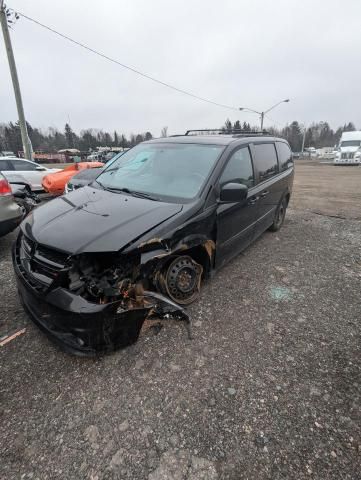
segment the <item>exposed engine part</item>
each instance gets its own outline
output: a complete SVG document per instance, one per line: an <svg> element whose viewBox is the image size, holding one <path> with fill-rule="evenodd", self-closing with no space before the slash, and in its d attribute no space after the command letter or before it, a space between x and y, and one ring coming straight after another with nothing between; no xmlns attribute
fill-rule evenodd
<svg viewBox="0 0 361 480"><path fill-rule="evenodd" d="M190 304L198 297L200 290L200 285L203 271L203 267L197 263L189 256L178 256L169 263L163 272L161 272L158 279L160 287L163 293L167 294L171 299L179 304L184 305Z"/></svg>
<svg viewBox="0 0 361 480"><path fill-rule="evenodd" d="M85 298L93 301L97 303L107 303L122 298L127 301L132 295L132 286L134 287L134 279L137 273L138 267L138 257L119 257L114 263L114 259L107 256L99 256L95 257L87 256L80 256L73 264L69 272L69 289L74 292L81 295ZM135 293L133 296L135 301Z"/></svg>

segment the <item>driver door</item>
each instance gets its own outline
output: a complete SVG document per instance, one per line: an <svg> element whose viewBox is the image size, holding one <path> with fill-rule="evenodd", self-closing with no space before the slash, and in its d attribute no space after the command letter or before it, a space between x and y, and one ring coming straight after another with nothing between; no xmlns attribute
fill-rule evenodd
<svg viewBox="0 0 361 480"><path fill-rule="evenodd" d="M244 249L251 243L253 236L257 218L257 198L254 192L255 179L252 159L249 147L245 146L236 150L231 154L219 179L219 192L223 185L230 182L245 184L249 189L246 203L234 203L220 204L217 209L217 242L216 265L217 268Z"/></svg>

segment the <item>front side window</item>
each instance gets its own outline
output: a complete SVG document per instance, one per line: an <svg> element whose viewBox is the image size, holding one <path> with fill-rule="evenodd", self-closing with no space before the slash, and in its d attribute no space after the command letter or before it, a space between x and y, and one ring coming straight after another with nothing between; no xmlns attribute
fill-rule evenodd
<svg viewBox="0 0 361 480"><path fill-rule="evenodd" d="M11 161L11 162L13 166L14 170L19 171L35 171L37 166L38 165L36 165L32 163L19 160L13 160L15 161Z"/></svg>
<svg viewBox="0 0 361 480"><path fill-rule="evenodd" d="M115 190L126 190L149 195L160 200L171 201L175 199L192 199L199 193L224 149L223 146L213 145L170 143L161 143L157 144L141 144L124 153L99 175L96 181L106 189Z"/></svg>
<svg viewBox="0 0 361 480"><path fill-rule="evenodd" d="M257 168L259 173L259 178L260 182L261 182L269 178L278 173L278 164L276 151L274 143L266 143L264 144L254 144L256 159Z"/></svg>
<svg viewBox="0 0 361 480"><path fill-rule="evenodd" d="M277 142L277 148L280 166L280 171L284 171L293 166L292 152L287 144L283 142Z"/></svg>
<svg viewBox="0 0 361 480"><path fill-rule="evenodd" d="M250 154L248 146L247 148L242 148L233 153L226 166L221 176L220 181L221 186L227 183L231 182L244 184L249 188L254 185L254 177L252 163Z"/></svg>

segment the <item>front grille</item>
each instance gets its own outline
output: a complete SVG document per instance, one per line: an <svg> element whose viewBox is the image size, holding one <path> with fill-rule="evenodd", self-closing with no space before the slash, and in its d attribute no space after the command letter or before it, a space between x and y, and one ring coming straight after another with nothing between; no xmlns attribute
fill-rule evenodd
<svg viewBox="0 0 361 480"><path fill-rule="evenodd" d="M354 152L345 152L341 154L341 158L344 159L353 159L354 157Z"/></svg>
<svg viewBox="0 0 361 480"><path fill-rule="evenodd" d="M43 262L48 263L61 268L64 268L68 257L68 255L49 248L43 246L37 245L33 256Z"/></svg>
<svg viewBox="0 0 361 480"><path fill-rule="evenodd" d="M69 255L58 251L51 248L40 245L21 234L21 239L17 246L16 259L19 269L28 283L34 288L42 290L48 288L61 271L65 268L67 261Z"/></svg>

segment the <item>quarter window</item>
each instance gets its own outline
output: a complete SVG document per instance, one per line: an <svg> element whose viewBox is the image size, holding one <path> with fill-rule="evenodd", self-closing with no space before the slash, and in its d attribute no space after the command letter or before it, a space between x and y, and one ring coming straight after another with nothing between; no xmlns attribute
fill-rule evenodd
<svg viewBox="0 0 361 480"><path fill-rule="evenodd" d="M11 161L11 162L13 166L14 170L19 171L35 171L37 166L38 165L36 165L32 163L19 160L13 160L15 161Z"/></svg>
<svg viewBox="0 0 361 480"><path fill-rule="evenodd" d="M0 171L6 171L10 170L10 168L7 160L0 160Z"/></svg>
<svg viewBox="0 0 361 480"><path fill-rule="evenodd" d="M277 148L280 166L280 171L284 171L293 166L292 152L287 144L282 142L277 142Z"/></svg>
<svg viewBox="0 0 361 480"><path fill-rule="evenodd" d="M269 178L278 173L278 167L277 156L274 143L268 143L266 144L255 144L254 147L256 156L256 160L257 168L259 172L259 179L261 182Z"/></svg>
<svg viewBox="0 0 361 480"><path fill-rule="evenodd" d="M248 147L237 150L237 151L232 155L227 164L221 176L220 181L220 185L231 182L240 183L245 185L249 188L254 185L254 177L252 163L251 158Z"/></svg>

